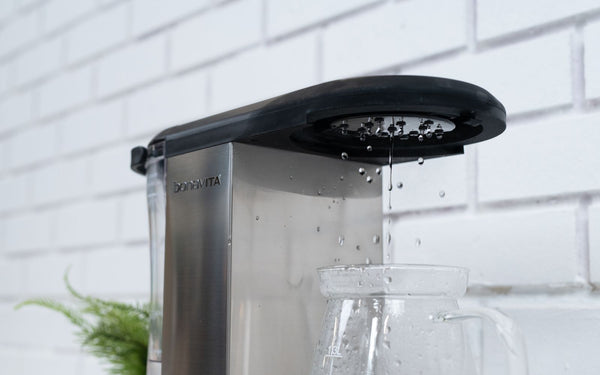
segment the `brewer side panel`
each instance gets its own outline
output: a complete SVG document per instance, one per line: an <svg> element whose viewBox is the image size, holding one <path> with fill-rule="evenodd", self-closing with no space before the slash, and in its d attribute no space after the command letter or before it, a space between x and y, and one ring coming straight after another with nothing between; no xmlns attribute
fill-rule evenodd
<svg viewBox="0 0 600 375"><path fill-rule="evenodd" d="M164 302L162 375L196 375L200 374L225 375L228 368L227 355L230 249L231 215L231 143L172 157L167 159L167 203Z"/></svg>
<svg viewBox="0 0 600 375"><path fill-rule="evenodd" d="M306 375L310 373L313 351L319 332L326 300L320 294L316 268L328 265L365 263L368 259L374 263L382 263L381 233L382 229L381 176L376 173L376 166L344 160L234 143L233 148L232 246L230 375ZM360 166L366 169L364 176L359 173ZM367 174L374 179L371 183L366 182Z"/></svg>

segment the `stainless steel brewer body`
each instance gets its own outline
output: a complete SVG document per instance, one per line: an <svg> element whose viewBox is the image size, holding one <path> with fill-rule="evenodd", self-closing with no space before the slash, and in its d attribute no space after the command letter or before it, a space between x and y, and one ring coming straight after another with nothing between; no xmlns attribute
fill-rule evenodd
<svg viewBox="0 0 600 375"><path fill-rule="evenodd" d="M424 77L368 77L323 84L171 129L157 135L148 148L132 149L132 169L148 175L148 197L150 213L152 262L152 308L148 373L168 375L223 375L308 374L325 304L319 293L316 268L328 265L382 262L382 181L375 169L383 164L431 156L462 153L463 145L495 136L504 130L504 108L487 91L458 81Z"/></svg>
<svg viewBox="0 0 600 375"><path fill-rule="evenodd" d="M358 165L340 160L236 143L228 143L167 159L167 206L162 367L164 374L304 374L309 373L313 346L317 336L324 305L319 295L316 268L326 264L345 263L364 263L367 258L375 262L381 262L381 179L369 184L356 172Z"/></svg>

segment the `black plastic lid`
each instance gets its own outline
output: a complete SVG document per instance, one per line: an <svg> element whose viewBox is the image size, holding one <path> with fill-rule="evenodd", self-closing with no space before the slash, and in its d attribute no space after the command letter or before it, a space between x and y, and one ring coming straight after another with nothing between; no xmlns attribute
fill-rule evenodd
<svg viewBox="0 0 600 375"><path fill-rule="evenodd" d="M160 133L151 141L150 145L164 142L164 156L169 157L233 141L289 150L340 157L341 153L346 153L350 159L381 164L388 163L390 141L384 138L369 140L370 150L365 147L364 139L341 135L332 124L346 118L372 116L405 116L441 119L454 124L455 128L438 139L403 139L392 137L394 163L419 157L432 157L462 153L464 145L489 139L503 132L505 128L505 110L502 104L487 91L477 86L460 81L442 78L418 76L372 76L333 81L317 85L179 126L169 128ZM132 163L132 169L144 173L139 167L141 159L137 158L137 167Z"/></svg>

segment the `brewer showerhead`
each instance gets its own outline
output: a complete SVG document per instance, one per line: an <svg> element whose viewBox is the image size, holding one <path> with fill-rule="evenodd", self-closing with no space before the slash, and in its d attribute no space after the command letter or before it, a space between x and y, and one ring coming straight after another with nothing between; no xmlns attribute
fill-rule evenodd
<svg viewBox="0 0 600 375"><path fill-rule="evenodd" d="M441 78L417 76L374 76L341 80L324 83L162 131L152 140L148 149L151 154L163 154L168 157L229 142L245 143L300 152L347 158L374 164L412 160L421 157L435 157L462 153L464 145L489 139L503 132L505 128L505 110L501 103L484 89L464 82ZM146 148L137 148L132 151L132 170L145 173Z"/></svg>

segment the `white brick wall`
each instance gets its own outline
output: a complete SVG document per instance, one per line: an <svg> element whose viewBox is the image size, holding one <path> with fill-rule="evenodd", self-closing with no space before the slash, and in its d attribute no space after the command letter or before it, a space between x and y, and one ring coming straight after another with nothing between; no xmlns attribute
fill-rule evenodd
<svg viewBox="0 0 600 375"><path fill-rule="evenodd" d="M509 117L507 132L493 140L466 148L464 155L393 166L392 211L384 194L384 231L392 236L385 250L387 261L453 264L471 268L471 288L465 304L498 307L517 319L528 339L532 375L597 374L600 364L594 353L598 345L600 256L600 5L597 0L548 1L534 0L169 0L0 0L0 302L0 372L15 375L51 374L98 375L106 373L95 359L80 352L65 319L48 311L30 308L15 312L12 307L20 300L33 296L67 297L61 278L68 265L73 285L84 291L105 297L146 300L148 292L147 218L143 178L128 170L130 147L147 142L156 131L330 79L367 74L425 74L461 79L483 86L505 103ZM484 368L489 375L506 373L498 342L486 325L482 351Z"/></svg>

